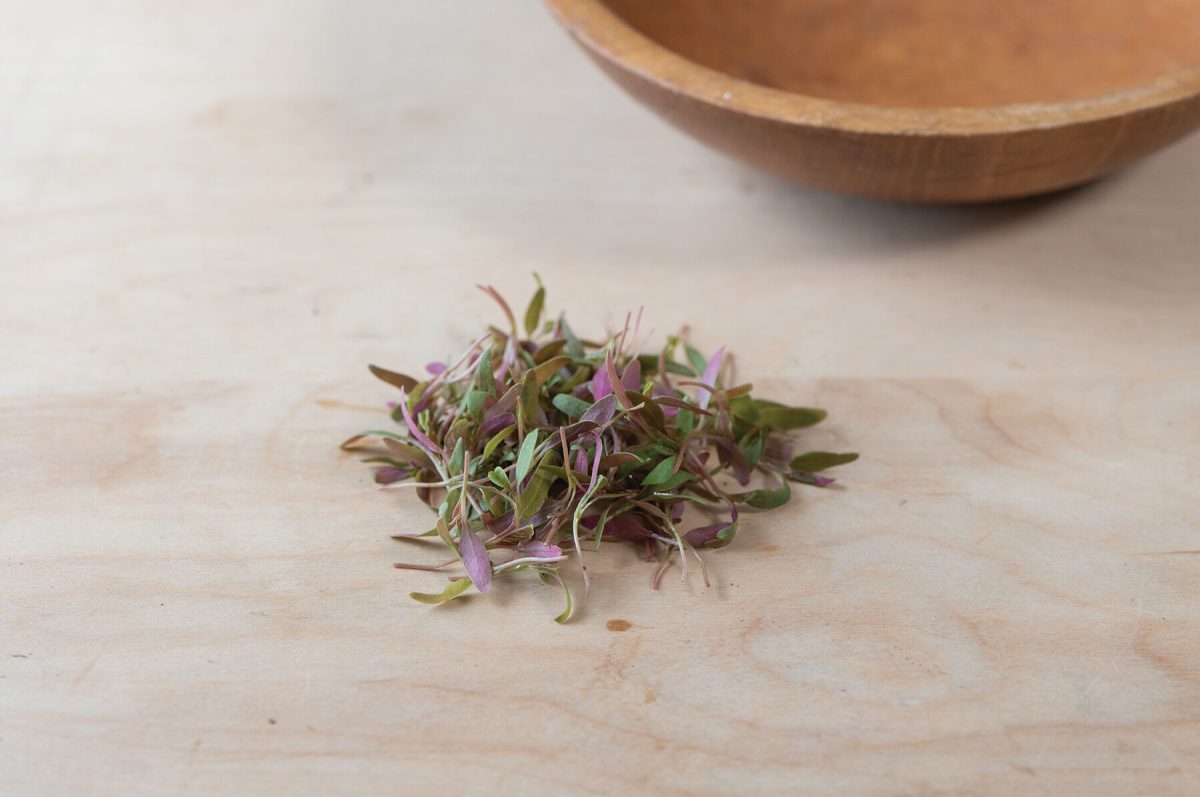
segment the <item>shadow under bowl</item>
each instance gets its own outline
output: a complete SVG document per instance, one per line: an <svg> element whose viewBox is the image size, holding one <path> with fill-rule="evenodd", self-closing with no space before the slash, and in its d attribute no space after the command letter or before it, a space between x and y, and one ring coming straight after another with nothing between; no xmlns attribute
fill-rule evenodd
<svg viewBox="0 0 1200 797"><path fill-rule="evenodd" d="M875 198L920 202L977 202L1038 194L1084 183L1169 144L1200 126L1200 0L866 0L547 0L560 22L605 72L635 98L699 141L777 175L826 189Z"/></svg>

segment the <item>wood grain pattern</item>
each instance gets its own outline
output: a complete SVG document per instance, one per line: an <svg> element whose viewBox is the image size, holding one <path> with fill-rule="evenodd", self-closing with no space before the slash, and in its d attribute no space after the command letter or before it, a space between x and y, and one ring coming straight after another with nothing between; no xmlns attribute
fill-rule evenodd
<svg viewBox="0 0 1200 797"><path fill-rule="evenodd" d="M1192 141L1104 183L1054 199L962 210L881 206L795 188L730 163L662 128L594 75L538 5L308 2L169 4L123 0L106 6L50 1L0 11L0 607L0 792L24 795L433 793L742 795L756 793L1190 795L1200 789L1200 313L1199 145ZM735 546L709 556L713 588L669 578L652 593L646 566L619 548L594 558L594 592L574 624L555 626L560 596L548 587L507 583L491 597L432 610L405 597L437 579L389 567L412 552L387 536L428 520L414 499L374 490L362 465L335 448L347 434L379 423L388 390L365 372L367 361L409 369L454 349L494 312L472 284L486 279L516 297L538 269L552 305L591 329L642 301L659 333L689 322L700 346L727 344L764 395L829 407L833 421L806 440L864 452L836 490L805 492L782 512L749 516Z"/></svg>
<svg viewBox="0 0 1200 797"><path fill-rule="evenodd" d="M924 203L975 202L1034 195L1084 183L1157 150L1200 127L1200 4L1195 0L1164 0L1147 5L1129 0L994 0L963 3L952 0L804 0L663 0L651 4L627 0L547 0L564 26L599 66L628 93L675 126L716 149L785 178L859 196Z"/></svg>

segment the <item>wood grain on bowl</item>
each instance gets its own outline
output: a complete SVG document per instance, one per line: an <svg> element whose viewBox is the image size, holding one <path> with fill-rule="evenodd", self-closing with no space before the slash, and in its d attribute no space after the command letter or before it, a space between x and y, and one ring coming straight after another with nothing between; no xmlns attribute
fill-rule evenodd
<svg viewBox="0 0 1200 797"><path fill-rule="evenodd" d="M929 202L985 201L1046 192L1086 182L1167 145L1200 125L1200 0L1167 0L1147 6L1119 0L1064 0L1058 3L928 0L901 3L872 0L664 0L652 4L628 0L548 0L561 22L606 72L631 95L692 136L728 154L782 176L832 190L886 199Z"/></svg>

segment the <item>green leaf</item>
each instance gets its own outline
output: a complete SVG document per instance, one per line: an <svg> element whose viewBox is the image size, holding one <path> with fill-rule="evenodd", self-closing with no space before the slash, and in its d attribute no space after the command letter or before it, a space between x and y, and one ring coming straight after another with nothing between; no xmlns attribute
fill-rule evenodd
<svg viewBox="0 0 1200 797"><path fill-rule="evenodd" d="M525 372L522 377L518 405L518 424L521 429L528 430L537 425L539 404L538 399L538 385L534 376L534 372L530 370Z"/></svg>
<svg viewBox="0 0 1200 797"><path fill-rule="evenodd" d="M566 347L568 353L574 360L580 360L584 358L585 354L582 344L566 321L565 316L560 315L559 320L559 324L564 338L567 342Z"/></svg>
<svg viewBox="0 0 1200 797"><path fill-rule="evenodd" d="M670 457L660 461L642 480L642 485L648 486L664 484L670 480L674 472L675 458Z"/></svg>
<svg viewBox="0 0 1200 797"><path fill-rule="evenodd" d="M814 451L793 458L789 466L793 470L807 472L819 472L829 468L853 462L859 458L858 453L835 453L820 451Z"/></svg>
<svg viewBox="0 0 1200 797"><path fill-rule="evenodd" d="M510 424L502 429L493 436L484 447L482 458L485 461L489 459L496 449L516 428L515 424Z"/></svg>
<svg viewBox="0 0 1200 797"><path fill-rule="evenodd" d="M727 546L735 537L738 530L738 521L735 520L716 533L716 539L709 543L706 547L713 548L719 548Z"/></svg>
<svg viewBox="0 0 1200 797"><path fill-rule="evenodd" d="M696 349L689 345L685 345L685 349L688 360L692 367L695 376L699 376L703 374L707 366L707 358Z"/></svg>
<svg viewBox="0 0 1200 797"><path fill-rule="evenodd" d="M559 338L551 341L540 347L533 355L534 364L541 364L560 354L565 350L567 341L563 338Z"/></svg>
<svg viewBox="0 0 1200 797"><path fill-rule="evenodd" d="M543 310L545 297L545 288L539 285L526 310L524 318L524 325L526 334L531 336L538 327Z"/></svg>
<svg viewBox="0 0 1200 797"><path fill-rule="evenodd" d="M624 465L640 465L641 461L636 454L629 452L617 452L619 453L605 455L601 457L599 464L599 470L604 471L612 467Z"/></svg>
<svg viewBox="0 0 1200 797"><path fill-rule="evenodd" d="M784 480L781 487L773 490L764 488L732 496L737 501L758 509L774 509L786 504L790 498L791 492L788 482Z"/></svg>
<svg viewBox="0 0 1200 797"><path fill-rule="evenodd" d="M570 378L556 386L557 393L569 393L591 377L592 373L591 367L586 365L577 368Z"/></svg>
<svg viewBox="0 0 1200 797"><path fill-rule="evenodd" d="M555 622L560 623L564 623L571 618L572 610L572 600L570 592L562 578L556 571L544 568L535 568L539 574L539 576L543 583L548 583L550 578L554 578L563 589L566 601L566 605L564 611L554 618Z"/></svg>
<svg viewBox="0 0 1200 797"><path fill-rule="evenodd" d="M538 388L545 384L557 371L566 366L571 364L571 358L564 356L557 356L540 364L533 369L533 377Z"/></svg>
<svg viewBox="0 0 1200 797"><path fill-rule="evenodd" d="M478 419L484 407L486 401L492 394L482 390L476 390L474 389L467 392L464 398L463 405L469 415L473 418Z"/></svg>
<svg viewBox="0 0 1200 797"><path fill-rule="evenodd" d="M627 451L637 458L640 462L631 462L627 460L621 463L618 468L618 476L625 476L632 472L641 468L642 464L658 460L664 457L673 458L678 452L673 449L655 442L637 446Z"/></svg>
<svg viewBox="0 0 1200 797"><path fill-rule="evenodd" d="M557 459L556 452L552 451L547 454L518 498L516 514L518 523L523 523L531 518L540 510L548 495L551 486L555 479L552 469L557 465Z"/></svg>
<svg viewBox="0 0 1200 797"><path fill-rule="evenodd" d="M515 479L517 484L523 483L532 465L534 451L536 448L538 440L538 430L534 429L528 434L523 441L519 450L516 464Z"/></svg>
<svg viewBox="0 0 1200 797"><path fill-rule="evenodd" d="M374 456L364 458L360 461L364 463L379 464L384 464L399 468L412 468L411 464L391 457L381 456Z"/></svg>
<svg viewBox="0 0 1200 797"><path fill-rule="evenodd" d="M643 374L653 374L658 372L659 359L657 354L649 353L640 355L638 358L642 366ZM686 366L668 358L665 361L666 372L684 376L694 376L693 370Z"/></svg>
<svg viewBox="0 0 1200 797"><path fill-rule="evenodd" d="M452 537L447 521L440 517L438 518L435 528L438 535L442 540L453 552L457 558L461 561L461 557L457 546Z"/></svg>
<svg viewBox="0 0 1200 797"><path fill-rule="evenodd" d="M654 488L655 492L669 492L674 490L681 485L696 478L695 474L681 469L674 474L666 481Z"/></svg>
<svg viewBox="0 0 1200 797"><path fill-rule="evenodd" d="M695 414L688 410L681 410L676 414L675 423L679 439L681 440L689 435L694 430Z"/></svg>
<svg viewBox="0 0 1200 797"><path fill-rule="evenodd" d="M730 409L735 416L744 420L752 424L759 422L760 418L760 413L754 401L748 395L742 395L730 400L729 403Z"/></svg>
<svg viewBox="0 0 1200 797"><path fill-rule="evenodd" d="M826 411L821 409L804 407L790 407L772 402L756 399L755 404L758 411L758 424L764 427L785 430L804 428L818 424L827 417Z"/></svg>
<svg viewBox="0 0 1200 797"><path fill-rule="evenodd" d="M464 440L460 437L453 450L448 465L449 471L449 475L453 476L462 474L465 450Z"/></svg>
<svg viewBox="0 0 1200 797"><path fill-rule="evenodd" d="M754 468L757 464L765 447L766 439L766 434L761 432L753 435L742 442L741 448L744 455L750 468Z"/></svg>
<svg viewBox="0 0 1200 797"><path fill-rule="evenodd" d="M449 488L445 499L439 509L439 515L448 522L453 512L454 507L458 505L462 491L461 483Z"/></svg>
<svg viewBox="0 0 1200 797"><path fill-rule="evenodd" d="M384 444L387 449L401 458L419 467L427 467L430 463L429 455L423 450L409 443L400 441L389 437L383 439Z"/></svg>
<svg viewBox="0 0 1200 797"><path fill-rule="evenodd" d="M475 388L483 392L487 395L494 395L496 391L492 362L492 350L490 346L481 353L477 366Z"/></svg>
<svg viewBox="0 0 1200 797"><path fill-rule="evenodd" d="M645 421L653 428L660 431L666 429L666 418L662 409L659 404L647 395L631 391L628 395L634 404L641 403L644 405L640 410L637 410Z"/></svg>
<svg viewBox="0 0 1200 797"><path fill-rule="evenodd" d="M602 509L593 531L593 535L595 542L595 550L599 551L602 543L603 535L610 512L618 504L614 503L608 503Z"/></svg>
<svg viewBox="0 0 1200 797"><path fill-rule="evenodd" d="M490 481L500 488L506 490L511 489L511 484L505 472L501 467L497 466L493 470L489 472L488 477Z"/></svg>
<svg viewBox="0 0 1200 797"><path fill-rule="evenodd" d="M576 419L582 416L591 405L584 400L566 393L561 393L554 396L552 402L555 407L572 419Z"/></svg>
<svg viewBox="0 0 1200 797"><path fill-rule="evenodd" d="M459 596L472 586L471 578L461 578L451 583L440 593L427 593L413 592L409 594L411 598L423 603L435 605L447 602Z"/></svg>

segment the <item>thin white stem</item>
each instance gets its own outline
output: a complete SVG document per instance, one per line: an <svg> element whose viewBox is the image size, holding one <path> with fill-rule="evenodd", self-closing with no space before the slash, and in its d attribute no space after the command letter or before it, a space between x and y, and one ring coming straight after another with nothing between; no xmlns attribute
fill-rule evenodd
<svg viewBox="0 0 1200 797"><path fill-rule="evenodd" d="M565 561L568 557L565 555L557 557L524 557L511 560L493 567L493 573L498 574L506 570L522 564L538 564Z"/></svg>

